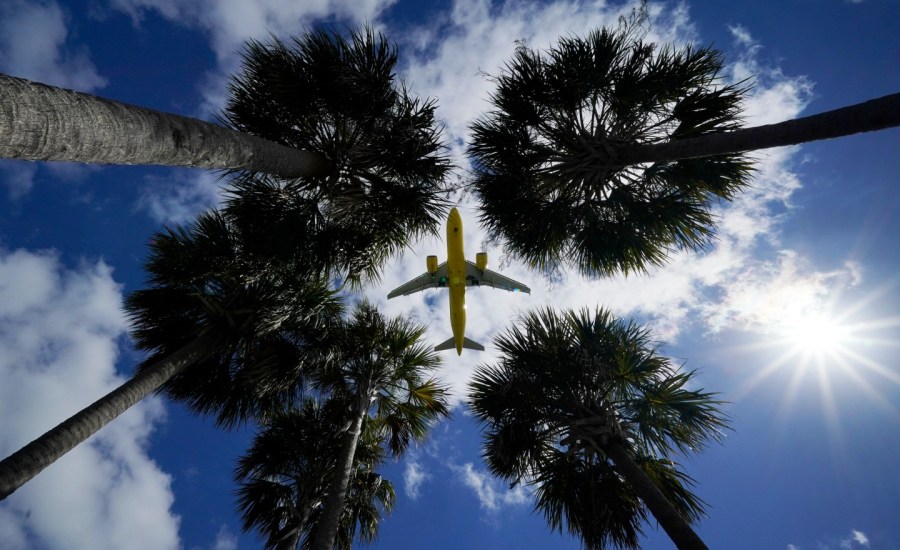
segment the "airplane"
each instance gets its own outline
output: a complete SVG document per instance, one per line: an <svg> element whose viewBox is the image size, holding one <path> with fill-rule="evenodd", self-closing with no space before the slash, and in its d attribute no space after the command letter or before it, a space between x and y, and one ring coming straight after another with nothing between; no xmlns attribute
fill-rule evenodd
<svg viewBox="0 0 900 550"><path fill-rule="evenodd" d="M388 299L408 295L430 288L447 288L450 294L449 299L451 326L453 337L435 347L435 352L455 348L460 356L463 348L484 351L484 346L464 336L466 320L465 303L466 286L485 286L515 292L530 293L530 288L523 284L487 269L487 253L478 252L474 263L464 258L462 221L458 209L452 208L449 214L447 224L447 261L438 265L437 256L429 255L426 260L427 272L393 290L388 295Z"/></svg>

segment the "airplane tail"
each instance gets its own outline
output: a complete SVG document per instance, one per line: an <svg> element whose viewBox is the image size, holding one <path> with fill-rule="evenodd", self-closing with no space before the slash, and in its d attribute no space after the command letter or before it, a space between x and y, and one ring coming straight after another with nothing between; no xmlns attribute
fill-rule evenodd
<svg viewBox="0 0 900 550"><path fill-rule="evenodd" d="M456 349L456 345L455 338L452 337L434 348L435 351L442 351ZM463 348L481 351L485 350L484 346L466 337L463 337Z"/></svg>

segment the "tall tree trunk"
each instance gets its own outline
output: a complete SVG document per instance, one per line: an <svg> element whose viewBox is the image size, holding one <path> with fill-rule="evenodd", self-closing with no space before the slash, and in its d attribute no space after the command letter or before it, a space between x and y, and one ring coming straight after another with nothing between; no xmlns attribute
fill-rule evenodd
<svg viewBox="0 0 900 550"><path fill-rule="evenodd" d="M289 178L330 174L330 163L321 154L295 149L199 120L138 107L0 74L0 157L17 159L69 161L99 164L125 164L182 166L262 172Z"/></svg>
<svg viewBox="0 0 900 550"><path fill-rule="evenodd" d="M686 521L682 518L660 490L632 458L620 443L611 440L602 448L614 463L616 468L625 480L630 484L677 547L682 550L708 550L708 548Z"/></svg>
<svg viewBox="0 0 900 550"><path fill-rule="evenodd" d="M364 418L368 414L369 395L364 393L364 399L360 398L355 407L355 415L347 432L344 436L325 500L323 504L324 508L316 529L316 533L311 546L312 550L333 550L350 479L354 464L354 457Z"/></svg>
<svg viewBox="0 0 900 550"><path fill-rule="evenodd" d="M900 92L884 97L806 117L779 123L684 139L679 139L664 143L628 146L614 153L613 161L618 165L625 166L648 162L661 162L742 152L796 144L851 135L857 133L875 131L900 126Z"/></svg>
<svg viewBox="0 0 900 550"><path fill-rule="evenodd" d="M113 420L126 410L160 387L171 378L202 357L210 344L201 336L168 357L155 363L117 388L0 462L0 500L4 499L44 469Z"/></svg>
<svg viewBox="0 0 900 550"><path fill-rule="evenodd" d="M296 503L288 502L291 514L297 522L295 526L289 529L285 528L286 533L281 538L276 541L275 548L278 550L295 550L312 511L312 508L309 502L309 497L298 495Z"/></svg>
<svg viewBox="0 0 900 550"><path fill-rule="evenodd" d="M277 540L276 550L296 550L302 531L302 525L293 528L278 541Z"/></svg>

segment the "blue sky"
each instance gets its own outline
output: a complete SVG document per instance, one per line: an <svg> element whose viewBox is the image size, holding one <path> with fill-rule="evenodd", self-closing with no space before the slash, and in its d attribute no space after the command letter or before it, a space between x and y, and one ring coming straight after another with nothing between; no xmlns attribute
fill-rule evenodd
<svg viewBox="0 0 900 550"><path fill-rule="evenodd" d="M755 184L731 204L719 207L719 239L705 254L675 254L666 267L646 276L595 281L568 274L552 286L494 246L487 249L494 267L532 287L531 296L473 291L468 298L469 336L485 344L518 314L538 305L607 307L651 325L667 354L701 371L698 382L729 401L734 430L723 443L683 462L710 509L697 531L712 548L813 550L900 547L900 443L900 265L899 130L759 152ZM490 85L478 72L496 73L519 38L536 48L547 48L559 35L578 34L614 21L627 5L616 2L555 2L280 0L0 0L0 72L180 114L210 119L222 106L225 77L239 65L235 53L246 38L284 37L323 22L349 27L370 21L400 45L400 76L416 94L437 98L454 157L460 167L467 126L483 109ZM141 265L149 235L161 225L184 222L219 199L217 174L193 170L0 161L0 454L6 455L122 382L139 358L130 347L121 298L144 283ZM138 405L0 505L0 548L145 548L226 549L259 547L254 534L242 534L233 503L231 471L253 430L221 431L179 406L155 397ZM900 91L900 4L895 0L796 0L737 2L651 3L651 40L713 44L727 55L726 79L757 78L745 112L750 126L793 118ZM477 429L460 404L424 445L384 469L400 496L394 514L382 523L379 548L579 548L578 540L549 531L524 489L511 490L488 475L480 459ZM381 285L366 292L388 314L410 313L429 325L428 337L437 344L449 335L446 296L418 295L386 302L387 291L423 271L428 253L445 254L442 241L429 238L392 262ZM490 344L486 353L447 354L441 374L455 389L457 402L475 364L494 358ZM470 200L460 198L468 255L473 256L484 238ZM648 525L645 548L672 548L664 533ZM829 339L810 343L802 328L812 326Z"/></svg>

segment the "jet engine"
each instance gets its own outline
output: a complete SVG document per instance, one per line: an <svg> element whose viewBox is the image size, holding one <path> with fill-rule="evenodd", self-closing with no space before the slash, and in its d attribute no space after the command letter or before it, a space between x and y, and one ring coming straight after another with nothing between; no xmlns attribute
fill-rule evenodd
<svg viewBox="0 0 900 550"><path fill-rule="evenodd" d="M488 262L487 252L478 252L476 255L476 266L480 271L484 271L487 268Z"/></svg>
<svg viewBox="0 0 900 550"><path fill-rule="evenodd" d="M427 269L428 273L432 274L436 273L438 266L438 259L436 255L428 255L426 261Z"/></svg>

